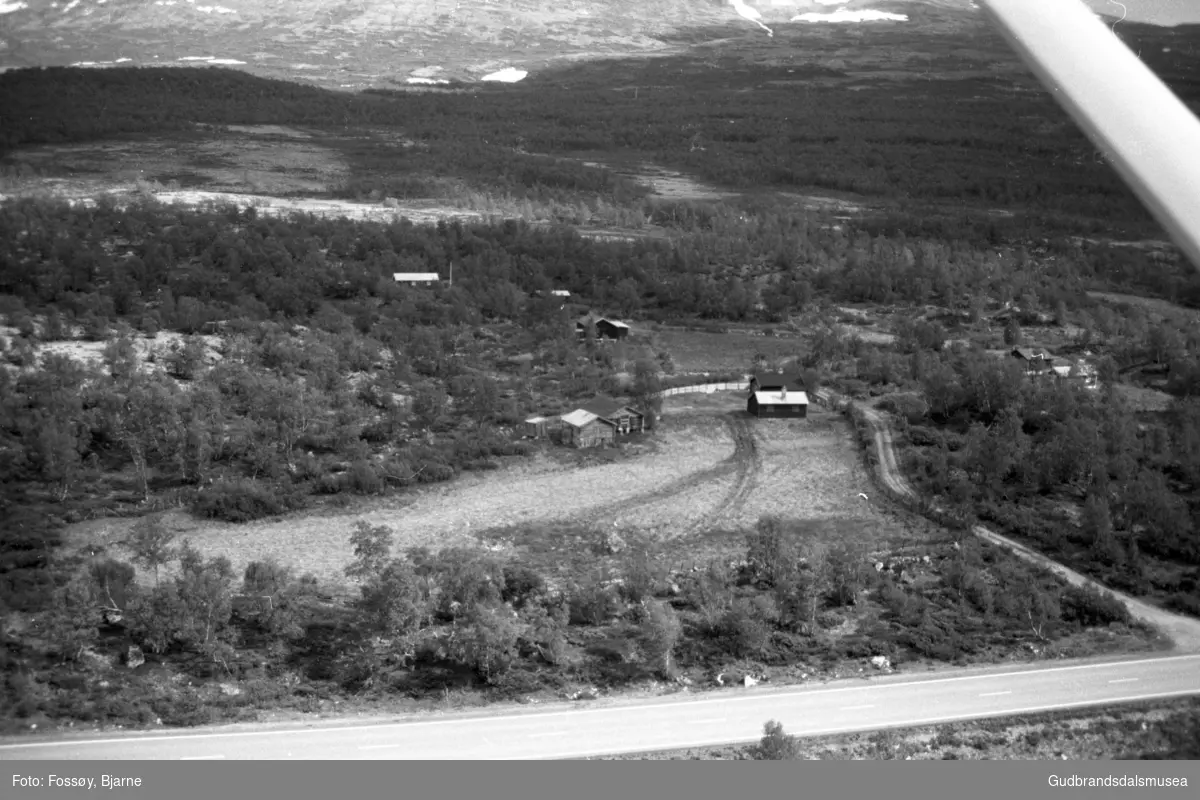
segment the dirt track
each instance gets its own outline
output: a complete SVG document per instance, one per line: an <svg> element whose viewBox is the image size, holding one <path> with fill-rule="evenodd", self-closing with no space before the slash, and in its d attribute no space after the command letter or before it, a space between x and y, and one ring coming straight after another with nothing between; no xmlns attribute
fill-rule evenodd
<svg viewBox="0 0 1200 800"><path fill-rule="evenodd" d="M1200 620L1172 613L1112 589L1065 566L1009 538L980 525L976 525L971 529L976 536L989 542L1007 548L1020 558L1047 568L1071 584L1078 586L1090 586L1111 593L1125 605L1133 616L1156 626L1173 640L1176 651L1200 652ZM872 428L874 441L879 463L879 476L889 490L902 497L914 500L918 498L918 494L903 476L896 459L890 425L881 413L862 404L856 404ZM824 396L832 397L829 393L821 392Z"/></svg>

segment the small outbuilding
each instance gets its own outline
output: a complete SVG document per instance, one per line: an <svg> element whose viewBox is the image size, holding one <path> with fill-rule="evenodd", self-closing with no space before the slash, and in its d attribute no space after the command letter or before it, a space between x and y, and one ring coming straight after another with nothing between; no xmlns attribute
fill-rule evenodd
<svg viewBox="0 0 1200 800"><path fill-rule="evenodd" d="M589 314L577 320L576 325L577 336L586 337L590 329L594 330L596 339L620 340L627 337L630 330L629 326L622 322L608 318L594 316Z"/></svg>
<svg viewBox="0 0 1200 800"><path fill-rule="evenodd" d="M785 390L768 392L764 391L754 392L749 396L747 403L747 410L751 415L761 418L807 418L808 401L807 394L802 391L791 391Z"/></svg>
<svg viewBox="0 0 1200 800"><path fill-rule="evenodd" d="M549 417L538 415L524 420L523 427L523 434L528 438L540 439L547 438L554 432L560 430L563 425L561 418L557 417Z"/></svg>
<svg viewBox="0 0 1200 800"><path fill-rule="evenodd" d="M628 336L630 329L628 325L620 321L604 318L597 320L596 325L597 337L605 339L612 339L617 340L626 338Z"/></svg>
<svg viewBox="0 0 1200 800"><path fill-rule="evenodd" d="M613 442L616 434L616 426L611 422L583 409L578 409L561 417L562 425L562 435L561 440L563 444L580 448L602 446Z"/></svg>

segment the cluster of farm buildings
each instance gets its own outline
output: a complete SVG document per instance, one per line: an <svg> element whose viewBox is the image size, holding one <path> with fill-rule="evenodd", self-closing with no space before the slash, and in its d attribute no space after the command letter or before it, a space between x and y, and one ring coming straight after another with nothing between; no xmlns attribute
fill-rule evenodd
<svg viewBox="0 0 1200 800"><path fill-rule="evenodd" d="M1098 388L1098 377L1095 367L1086 361L1076 361L1054 356L1044 351L1021 347L1011 350L1010 356L1023 364L1027 373L1033 376L1053 377L1064 380L1076 381L1088 389Z"/></svg>
<svg viewBox="0 0 1200 800"><path fill-rule="evenodd" d="M569 446L581 448L612 445L620 437L644 432L646 428L646 415L637 409L618 400L601 396L579 405L568 413L552 416L535 416L525 420L525 436L532 438L548 438ZM747 412L758 418L807 418L808 399L801 376L790 372L755 373L748 383Z"/></svg>

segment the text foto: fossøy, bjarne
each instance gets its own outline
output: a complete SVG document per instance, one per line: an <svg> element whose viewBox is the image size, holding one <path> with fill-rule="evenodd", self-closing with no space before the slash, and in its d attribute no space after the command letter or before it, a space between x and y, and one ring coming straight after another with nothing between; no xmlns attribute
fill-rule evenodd
<svg viewBox="0 0 1200 800"><path fill-rule="evenodd" d="M13 774L12 787L41 788L78 788L90 790L141 787L142 781L141 777L126 777L104 774L97 778L93 776L85 777L50 774L44 778L35 776Z"/></svg>

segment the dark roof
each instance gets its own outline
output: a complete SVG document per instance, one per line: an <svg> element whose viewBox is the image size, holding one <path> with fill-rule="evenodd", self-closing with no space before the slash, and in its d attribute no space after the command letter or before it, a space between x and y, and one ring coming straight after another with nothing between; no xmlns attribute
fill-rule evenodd
<svg viewBox="0 0 1200 800"><path fill-rule="evenodd" d="M639 416L644 415L620 401L612 398L604 397L597 397L577 407L604 419L611 419L624 409Z"/></svg>
<svg viewBox="0 0 1200 800"><path fill-rule="evenodd" d="M1027 360L1046 359L1046 355L1028 348L1019 347L1012 350L1013 355Z"/></svg>

